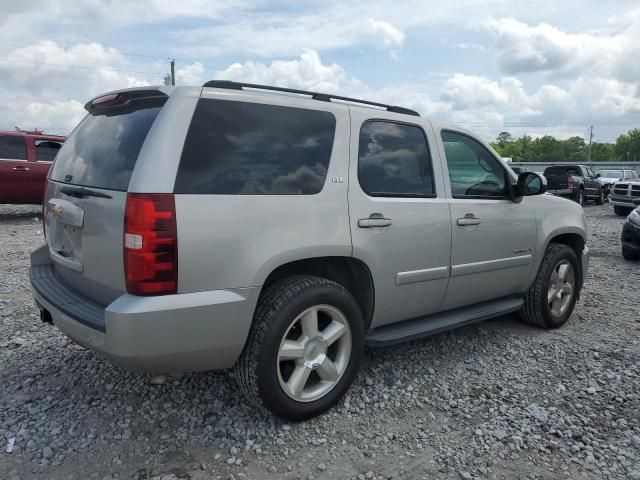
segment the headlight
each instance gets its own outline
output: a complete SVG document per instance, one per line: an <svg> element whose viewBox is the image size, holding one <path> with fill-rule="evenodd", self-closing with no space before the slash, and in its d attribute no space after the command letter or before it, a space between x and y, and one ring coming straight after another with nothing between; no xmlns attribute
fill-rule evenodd
<svg viewBox="0 0 640 480"><path fill-rule="evenodd" d="M629 214L628 219L630 222L637 226L640 226L640 210L636 209Z"/></svg>

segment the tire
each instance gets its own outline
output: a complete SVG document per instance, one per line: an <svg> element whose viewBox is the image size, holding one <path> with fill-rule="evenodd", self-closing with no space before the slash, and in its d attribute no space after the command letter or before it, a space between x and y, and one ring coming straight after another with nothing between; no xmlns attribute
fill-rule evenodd
<svg viewBox="0 0 640 480"><path fill-rule="evenodd" d="M614 213L619 216L626 216L630 214L633 209L631 208L622 206L614 205Z"/></svg>
<svg viewBox="0 0 640 480"><path fill-rule="evenodd" d="M574 308L581 289L581 270L575 252L568 246L560 244L550 244L546 251L534 282L525 296L525 302L523 307L520 311L520 315L523 321L531 325L548 329L560 327L568 320ZM554 314L551 307L552 301L548 300L553 282L557 285L556 292L560 291L561 295L560 302L564 308L558 308ZM552 277L561 265L569 265L573 271L568 270L566 280L561 287L558 282L552 281ZM564 286L565 283L571 283L571 279L573 283L571 297L565 302L564 296L567 292ZM573 272L573 279L568 275Z"/></svg>
<svg viewBox="0 0 640 480"><path fill-rule="evenodd" d="M313 276L297 275L276 282L261 295L245 347L234 368L237 382L247 399L254 405L285 420L300 421L319 415L337 404L353 382L360 365L364 349L364 319L355 298L341 285L327 279ZM285 341L304 345L286 353L296 356L295 360L282 360ZM310 325L315 322L304 323L303 319L314 319L318 329L313 340L305 334L302 324ZM346 330L338 340L324 341L322 335L329 335L328 331L339 331L343 326ZM289 387L290 383L303 386L297 394ZM334 368L328 374L326 358L332 361ZM293 382L294 376L305 380Z"/></svg>
<svg viewBox="0 0 640 480"><path fill-rule="evenodd" d="M636 261L640 260L640 255L629 249L623 246L622 251L622 255L625 260L632 261Z"/></svg>
<svg viewBox="0 0 640 480"><path fill-rule="evenodd" d="M596 205L603 205L605 202L606 197L606 193L604 188L600 189L599 195L595 200Z"/></svg>
<svg viewBox="0 0 640 480"><path fill-rule="evenodd" d="M575 200L580 206L584 205L585 196L584 195L584 191L583 189L579 189L578 193L576 196Z"/></svg>

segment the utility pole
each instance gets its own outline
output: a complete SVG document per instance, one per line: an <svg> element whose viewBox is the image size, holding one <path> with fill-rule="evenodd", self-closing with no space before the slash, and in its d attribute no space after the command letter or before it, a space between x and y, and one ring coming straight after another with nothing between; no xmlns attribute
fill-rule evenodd
<svg viewBox="0 0 640 480"><path fill-rule="evenodd" d="M593 130L594 126L590 126L589 144L588 149L588 163L591 164L591 152L592 148Z"/></svg>
<svg viewBox="0 0 640 480"><path fill-rule="evenodd" d="M171 85L174 86L175 86L175 59L171 59L170 66L171 64Z"/></svg>

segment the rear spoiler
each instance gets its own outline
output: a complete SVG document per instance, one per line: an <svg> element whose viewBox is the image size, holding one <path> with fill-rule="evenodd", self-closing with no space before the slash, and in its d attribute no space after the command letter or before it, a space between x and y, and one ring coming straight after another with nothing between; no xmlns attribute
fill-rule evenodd
<svg viewBox="0 0 640 480"><path fill-rule="evenodd" d="M140 108L139 102L157 104L159 100L162 104L169 96L158 90L135 90L130 91L119 92L102 95L91 100L84 105L85 110L92 114L110 114L113 110L113 113L123 113L128 110ZM135 108L133 104L137 104Z"/></svg>

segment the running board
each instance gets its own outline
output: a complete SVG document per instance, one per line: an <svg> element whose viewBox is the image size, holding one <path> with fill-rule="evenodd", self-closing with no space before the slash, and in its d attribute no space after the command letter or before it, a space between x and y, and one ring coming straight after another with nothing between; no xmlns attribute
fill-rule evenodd
<svg viewBox="0 0 640 480"><path fill-rule="evenodd" d="M523 306L524 300L520 297L508 297L467 307L466 307L387 325L370 330L365 339L367 345L373 347L390 345L424 337L492 318L517 311Z"/></svg>

